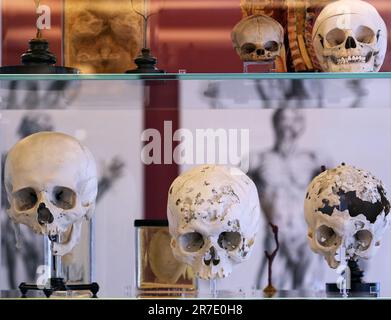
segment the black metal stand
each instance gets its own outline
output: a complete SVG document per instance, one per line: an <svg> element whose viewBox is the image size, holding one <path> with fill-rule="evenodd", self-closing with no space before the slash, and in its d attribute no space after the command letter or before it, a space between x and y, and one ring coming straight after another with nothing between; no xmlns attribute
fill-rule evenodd
<svg viewBox="0 0 391 320"><path fill-rule="evenodd" d="M76 291L87 290L91 292L93 298L97 298L97 294L99 290L99 285L95 282L88 284L66 284L63 278L53 278L49 279L50 285L43 287L33 284L22 283L18 286L23 298L26 298L28 291L42 291L48 299L54 292L65 291Z"/></svg>
<svg viewBox="0 0 391 320"><path fill-rule="evenodd" d="M126 73L132 74L143 73L165 73L165 71L160 69L156 68L157 60L157 58L152 56L151 54L151 50L148 48L143 48L141 51L141 55L138 56L134 61L137 66L137 68L135 69L126 71Z"/></svg>
<svg viewBox="0 0 391 320"><path fill-rule="evenodd" d="M29 41L29 48L26 52L21 55L21 65L0 67L0 74L76 74L80 73L78 69L60 66L55 66L57 60L54 54L49 51L49 45L47 39L38 38L34 38Z"/></svg>
<svg viewBox="0 0 391 320"><path fill-rule="evenodd" d="M354 296L361 296L378 297L380 290L380 283L367 283L363 281L364 273L360 268L357 262L358 261L350 260L348 262L348 266L350 269L350 289L347 291ZM336 283L326 283L326 294L337 294L341 292Z"/></svg>
<svg viewBox="0 0 391 320"><path fill-rule="evenodd" d="M97 298L97 294L99 290L99 285L95 282L87 284L67 284L62 277L62 260L61 256L56 256L52 254L52 247L53 243L59 243L61 237L58 235L49 236L45 240L47 241L46 244L48 255L51 260L48 264L50 265L50 277L46 283L46 285L42 285L22 283L18 286L23 298L26 298L28 291L42 291L48 299L54 292L75 291L87 290L91 292L93 298ZM42 224L50 222L51 213L47 214L46 210L48 210L45 206L41 207L38 210L38 215Z"/></svg>

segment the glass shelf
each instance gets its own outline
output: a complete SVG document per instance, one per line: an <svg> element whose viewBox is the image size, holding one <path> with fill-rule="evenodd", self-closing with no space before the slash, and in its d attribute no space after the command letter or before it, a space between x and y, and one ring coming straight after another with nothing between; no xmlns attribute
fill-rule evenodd
<svg viewBox="0 0 391 320"><path fill-rule="evenodd" d="M297 80L320 79L391 79L391 72L365 73L315 73L312 72L308 73L187 73L183 74L177 73L155 74L81 74L77 75L61 74L0 74L0 80L72 80L269 80Z"/></svg>

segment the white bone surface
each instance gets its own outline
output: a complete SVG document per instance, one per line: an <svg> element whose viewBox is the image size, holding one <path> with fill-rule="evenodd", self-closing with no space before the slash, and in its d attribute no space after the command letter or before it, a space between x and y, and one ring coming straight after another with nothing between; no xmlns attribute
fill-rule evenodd
<svg viewBox="0 0 391 320"><path fill-rule="evenodd" d="M225 166L211 165L202 165L194 168L180 175L171 185L168 196L168 207L167 211L170 233L172 237L171 245L175 258L191 266L198 277L204 279L224 278L230 274L234 265L243 262L249 257L253 247L260 219L260 210L258 194L256 187L252 180L239 169Z"/></svg>
<svg viewBox="0 0 391 320"><path fill-rule="evenodd" d="M358 0L339 0L329 4L322 10L315 23L312 36L315 50L318 59L324 72L375 72L379 71L384 61L387 49L387 28L383 19L374 7L370 4L364 1Z"/></svg>
<svg viewBox="0 0 391 320"><path fill-rule="evenodd" d="M80 239L82 218L90 218L94 211L97 192L97 173L95 161L91 152L76 139L66 134L54 132L41 132L29 136L21 140L11 148L7 156L5 166L5 186L10 207L7 212L14 223L26 225L39 234L54 235L70 233L65 242L54 244L53 251L55 255L64 255L71 251ZM53 222L43 224L38 222L38 209L40 204L44 204L54 217Z"/></svg>
<svg viewBox="0 0 391 320"><path fill-rule="evenodd" d="M345 247L347 256L355 260L362 258L367 259L373 256L375 252L379 247L384 233L389 224L389 218L390 204L386 197L386 193L381 181L368 172L348 165L341 165L333 169L327 170L315 177L308 187L305 202L305 218L308 225L308 239L311 249L315 252L324 256L330 267L337 268L340 262L336 258L337 252L341 245Z"/></svg>

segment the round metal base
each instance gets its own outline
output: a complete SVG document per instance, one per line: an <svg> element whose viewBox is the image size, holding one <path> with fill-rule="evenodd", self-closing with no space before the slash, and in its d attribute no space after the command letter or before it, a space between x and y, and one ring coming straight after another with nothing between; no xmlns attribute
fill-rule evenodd
<svg viewBox="0 0 391 320"><path fill-rule="evenodd" d="M0 67L0 74L79 74L80 72L78 69L74 68L60 66L56 66L41 64L35 65L26 65L8 66Z"/></svg>
<svg viewBox="0 0 391 320"><path fill-rule="evenodd" d="M140 55L134 60L136 65L137 65L137 68L132 70L128 70L124 73L133 74L154 73L165 73L165 71L160 69L156 68L157 60L157 58L152 56L149 48L143 48L141 51L141 55Z"/></svg>

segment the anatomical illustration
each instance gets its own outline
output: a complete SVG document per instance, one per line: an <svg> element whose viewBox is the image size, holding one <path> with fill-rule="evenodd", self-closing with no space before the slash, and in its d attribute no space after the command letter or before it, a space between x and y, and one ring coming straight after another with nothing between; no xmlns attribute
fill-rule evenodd
<svg viewBox="0 0 391 320"><path fill-rule="evenodd" d="M303 200L306 188L309 182L320 172L321 160L317 153L300 146L300 139L305 130L305 116L302 110L293 108L275 110L272 120L275 136L274 146L270 149L254 155L250 163L251 168L249 175L257 186L260 198L261 209L266 221L265 229L263 233L264 248L268 250L273 250L275 245L273 237L269 232L269 223L277 225L279 230L279 251L273 266L273 276L274 286L278 289L292 290L312 288L317 285L317 280L322 279L321 259L313 255L307 244L306 236L306 225L302 218L303 214ZM261 259L257 285L262 286L267 273L267 259Z"/></svg>
<svg viewBox="0 0 391 320"><path fill-rule="evenodd" d="M308 242L313 251L323 256L331 268L337 268L341 262L336 259L338 251L342 246L346 251L346 258L356 261L361 258L368 259L372 257L380 246L384 234L389 224L390 203L388 199L382 182L375 177L370 172L345 164L343 164L335 168L326 170L312 180L308 187L305 200L305 219L308 225Z"/></svg>
<svg viewBox="0 0 391 320"><path fill-rule="evenodd" d="M15 225L16 237L18 242L19 224L24 224L37 234L42 234L50 237L62 235L62 242L53 242L53 255L63 256L70 252L80 240L83 219L90 219L94 211L97 192L97 174L95 161L90 151L73 137L61 133L51 132L41 132L29 136L15 144L8 154L6 159L4 171L4 180L8 201L10 206L6 211Z"/></svg>
<svg viewBox="0 0 391 320"><path fill-rule="evenodd" d="M375 72L379 71L384 61L387 49L387 28L385 22L375 8L370 4L364 1L358 0L339 0L328 5L324 8L316 20L313 30L312 37L317 58L323 71L330 72Z"/></svg>
<svg viewBox="0 0 391 320"><path fill-rule="evenodd" d="M130 0L116 0L115 5L107 1L101 0L67 0L65 3L65 64L78 68L84 73L122 73L135 67L134 60L141 50L142 44L142 18L132 9L132 4ZM143 1L133 1L136 8L142 6Z"/></svg>
<svg viewBox="0 0 391 320"><path fill-rule="evenodd" d="M169 230L172 237L171 245L175 258L191 266L196 276L202 279L213 279L227 277L232 271L233 266L248 259L254 246L255 238L259 228L260 212L258 193L255 185L247 175L237 168L217 165L201 165L188 171L176 178L169 189L167 214L169 223Z"/></svg>

